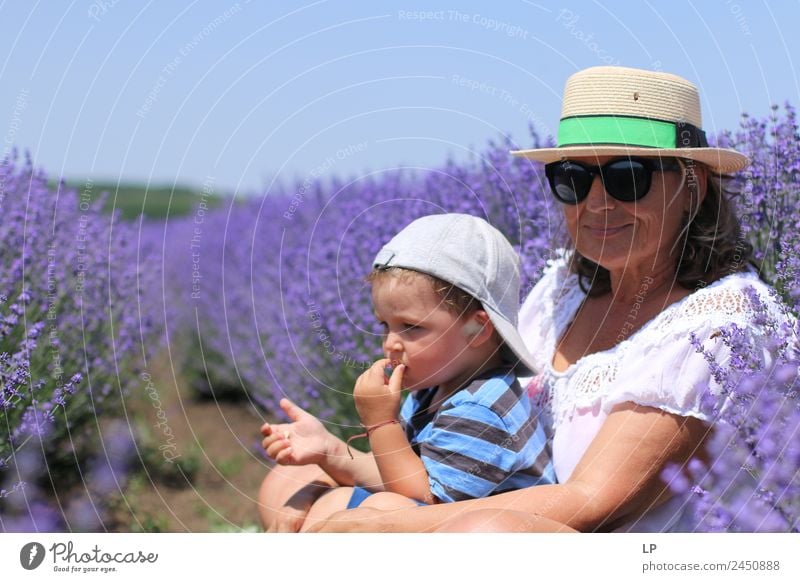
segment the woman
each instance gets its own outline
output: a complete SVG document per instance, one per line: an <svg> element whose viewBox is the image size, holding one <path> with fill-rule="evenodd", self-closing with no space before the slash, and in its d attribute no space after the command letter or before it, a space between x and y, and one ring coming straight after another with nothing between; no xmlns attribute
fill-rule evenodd
<svg viewBox="0 0 800 582"><path fill-rule="evenodd" d="M721 363L729 353L718 329L735 322L756 346L766 346L766 331L755 313L754 292L778 320L781 316L766 287L748 265L751 248L744 242L730 202L721 189L721 176L744 168L747 157L732 150L709 147L701 127L699 97L693 84L673 75L616 67L598 67L575 73L566 84L557 147L512 153L546 163L545 172L554 196L561 201L570 242L552 260L520 311L520 328L541 372L530 381L529 392L544 410L543 423L550 428L558 484L533 487L482 499L389 512L364 509L338 513L316 528L322 531L664 531L692 528L682 520L680 499L672 498L661 476L668 464L683 465L702 452L711 425L703 404L711 397L723 398L707 364L689 340L692 336ZM293 528L320 489L308 483L331 486L330 477L305 469L273 471L262 486L262 515L267 529ZM764 364L770 363L768 350L762 349Z"/></svg>

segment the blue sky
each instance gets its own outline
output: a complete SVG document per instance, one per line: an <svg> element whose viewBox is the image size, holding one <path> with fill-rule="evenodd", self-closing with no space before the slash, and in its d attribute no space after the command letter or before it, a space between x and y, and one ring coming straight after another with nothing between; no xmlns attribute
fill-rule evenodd
<svg viewBox="0 0 800 582"><path fill-rule="evenodd" d="M701 88L705 129L711 133L736 126L742 111L763 117L772 103L800 102L798 23L800 2L729 1L613 2L374 2L139 2L124 0L0 3L0 147L7 151L10 143L26 151L52 176L133 181L162 185L213 183L217 191L262 192L275 176L285 180L337 174L350 176L396 166L437 167L449 156L463 159L503 133L522 146L530 144L529 124L545 136L556 131L564 80L574 71L593 65L614 64L663 70L687 77Z"/></svg>

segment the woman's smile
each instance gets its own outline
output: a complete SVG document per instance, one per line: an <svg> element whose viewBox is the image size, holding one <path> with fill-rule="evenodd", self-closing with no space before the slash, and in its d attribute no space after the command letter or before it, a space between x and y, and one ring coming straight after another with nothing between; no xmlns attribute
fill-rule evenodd
<svg viewBox="0 0 800 582"><path fill-rule="evenodd" d="M600 225L584 225L583 228L589 235L597 238L604 239L623 232L633 226L631 223L618 226Z"/></svg>

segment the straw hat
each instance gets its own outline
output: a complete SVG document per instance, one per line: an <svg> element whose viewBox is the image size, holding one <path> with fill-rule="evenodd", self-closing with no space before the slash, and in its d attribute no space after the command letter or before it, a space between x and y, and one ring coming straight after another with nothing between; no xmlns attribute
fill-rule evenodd
<svg viewBox="0 0 800 582"><path fill-rule="evenodd" d="M716 173L730 173L744 168L750 160L744 155L732 149L708 147L705 133L702 129L699 95L696 87L687 80L671 74L621 67L604 66L586 69L573 74L566 82L557 142L559 147L514 151L511 154L547 163L570 157L615 156L662 156L692 159L703 163Z"/></svg>

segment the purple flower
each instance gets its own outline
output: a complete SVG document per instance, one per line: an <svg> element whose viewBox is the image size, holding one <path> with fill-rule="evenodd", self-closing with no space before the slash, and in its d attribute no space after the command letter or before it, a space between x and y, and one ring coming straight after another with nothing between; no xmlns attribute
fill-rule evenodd
<svg viewBox="0 0 800 582"><path fill-rule="evenodd" d="M154 288L154 278L143 266L153 264L153 254L126 243L137 239L135 225L121 223L116 217L103 214L98 205L86 202L85 191L81 195L60 183L53 192L44 173L33 168L29 159L20 164L14 156L0 162L0 182L3 186L0 231L0 401L5 429L0 432L0 480L6 491L14 491L13 474L26 475L19 465L29 450L43 452L51 481L66 486L81 479L78 465L96 453L96 414L103 409L119 414L120 397L137 383L138 371L159 346L155 324L137 318L141 285ZM13 507L7 495L0 503L0 511L8 523L26 524L35 530L39 523L58 524L58 520L37 517L26 508ZM83 377L88 377L95 386L117 385L117 391L91 392ZM43 494L36 503L58 505ZM50 515L42 508L41 515ZM71 460L72 470L66 468Z"/></svg>

